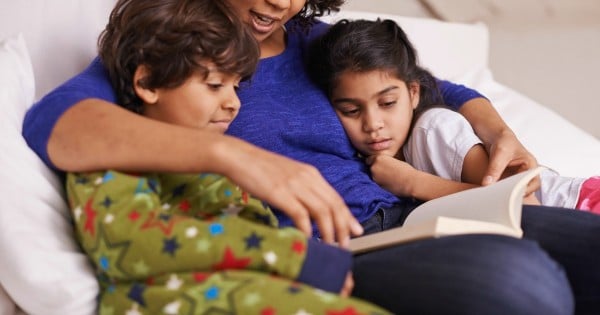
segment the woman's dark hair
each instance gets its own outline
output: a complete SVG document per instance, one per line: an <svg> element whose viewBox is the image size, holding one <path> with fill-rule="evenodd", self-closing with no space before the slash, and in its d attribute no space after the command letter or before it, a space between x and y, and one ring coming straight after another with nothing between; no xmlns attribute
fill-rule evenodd
<svg viewBox="0 0 600 315"><path fill-rule="evenodd" d="M344 72L348 71L358 73L363 73L373 71L386 71L408 84L414 82L420 83L420 100L415 115L433 106L444 104L435 79L429 72L418 65L418 55L404 32L393 20L379 20L375 21L363 20L350 21L342 20L335 24L322 36L313 41L309 49L307 65L313 80L330 96L338 77Z"/></svg>
<svg viewBox="0 0 600 315"><path fill-rule="evenodd" d="M332 12L337 12L340 8L345 2L345 0L307 0L305 5L303 8L293 19L297 21L297 25L306 30L311 24L313 24L316 18L326 15Z"/></svg>
<svg viewBox="0 0 600 315"><path fill-rule="evenodd" d="M98 39L99 54L108 72L113 85L117 93L118 102L121 106L138 113L142 113L143 103L135 93L133 77L138 66L143 65L149 69L149 75L137 83L148 89L178 87L196 71L208 76L208 70L203 63L212 62L220 72L237 74L246 79L255 71L260 54L258 45L252 34L248 31L227 6L226 1L203 0L119 0L111 13L108 24Z"/></svg>

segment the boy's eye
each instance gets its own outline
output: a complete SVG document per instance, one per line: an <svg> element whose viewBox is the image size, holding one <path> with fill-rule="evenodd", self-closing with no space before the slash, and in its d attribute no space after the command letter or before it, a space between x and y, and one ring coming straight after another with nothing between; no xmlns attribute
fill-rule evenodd
<svg viewBox="0 0 600 315"><path fill-rule="evenodd" d="M210 89L217 90L223 86L223 84L219 83L207 83L207 85L208 85Z"/></svg>

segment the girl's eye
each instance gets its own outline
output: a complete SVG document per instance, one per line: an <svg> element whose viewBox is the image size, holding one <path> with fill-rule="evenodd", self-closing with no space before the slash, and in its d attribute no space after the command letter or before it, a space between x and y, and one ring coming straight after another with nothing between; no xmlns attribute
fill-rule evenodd
<svg viewBox="0 0 600 315"><path fill-rule="evenodd" d="M342 115L350 117L358 115L360 111L357 109L347 109L345 110L341 110L339 111L343 114Z"/></svg>
<svg viewBox="0 0 600 315"><path fill-rule="evenodd" d="M389 101L387 102L382 102L380 105L380 106L385 107L391 107L393 106L398 102L394 101Z"/></svg>

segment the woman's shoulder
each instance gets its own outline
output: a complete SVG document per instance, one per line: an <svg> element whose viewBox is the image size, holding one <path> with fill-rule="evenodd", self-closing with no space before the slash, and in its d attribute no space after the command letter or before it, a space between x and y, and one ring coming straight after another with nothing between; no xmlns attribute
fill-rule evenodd
<svg viewBox="0 0 600 315"><path fill-rule="evenodd" d="M302 38L306 41L310 41L320 36L325 33L328 28L329 28L330 24L323 22L319 20L315 20L311 25L305 26L299 24L299 21L292 19L286 25L286 29L288 30L288 34L294 34L294 35Z"/></svg>

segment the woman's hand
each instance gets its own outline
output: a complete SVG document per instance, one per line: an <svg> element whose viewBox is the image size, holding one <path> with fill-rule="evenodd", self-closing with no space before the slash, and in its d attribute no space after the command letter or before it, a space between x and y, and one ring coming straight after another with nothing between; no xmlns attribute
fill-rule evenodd
<svg viewBox="0 0 600 315"><path fill-rule="evenodd" d="M468 101L459 108L459 112L469 121L476 133L483 142L490 157L488 168L481 184L488 185L497 181L502 178L533 168L537 166L537 162L534 156L523 146L514 133L503 120L488 99L479 97ZM528 194L538 189L540 184L538 178L529 183L527 190Z"/></svg>
<svg viewBox="0 0 600 315"><path fill-rule="evenodd" d="M267 151L233 138L228 138L236 143L221 147L224 151L219 155L225 157L222 164L225 168L222 173L254 196L279 209L291 218L295 225L308 236L312 236L311 219L315 221L324 242L332 244L337 241L341 247L347 247L351 236L357 236L363 233L362 226L354 217L340 196L326 181L315 167Z"/></svg>
<svg viewBox="0 0 600 315"><path fill-rule="evenodd" d="M325 180L316 168L262 149L236 138L211 132L168 124L142 116L101 100L89 99L81 102L69 109L58 121L49 140L48 151L52 160L58 168L68 171L90 171L106 169L139 172L149 171L166 172L209 172L221 174L229 178L247 192L281 210L291 218L297 227L308 236L312 236L311 219L315 221L323 240L328 243L338 242L343 248L348 245L350 235L357 236L362 234L362 227L352 214L340 196Z"/></svg>
<svg viewBox="0 0 600 315"><path fill-rule="evenodd" d="M535 158L520 142L512 131L508 130L503 132L497 137L495 142L488 145L486 144L487 151L489 152L490 158L487 172L482 181L482 185L488 185L506 177L528 170L537 166L537 162ZM529 183L526 194L529 194L538 189L540 185L539 177L537 177Z"/></svg>

